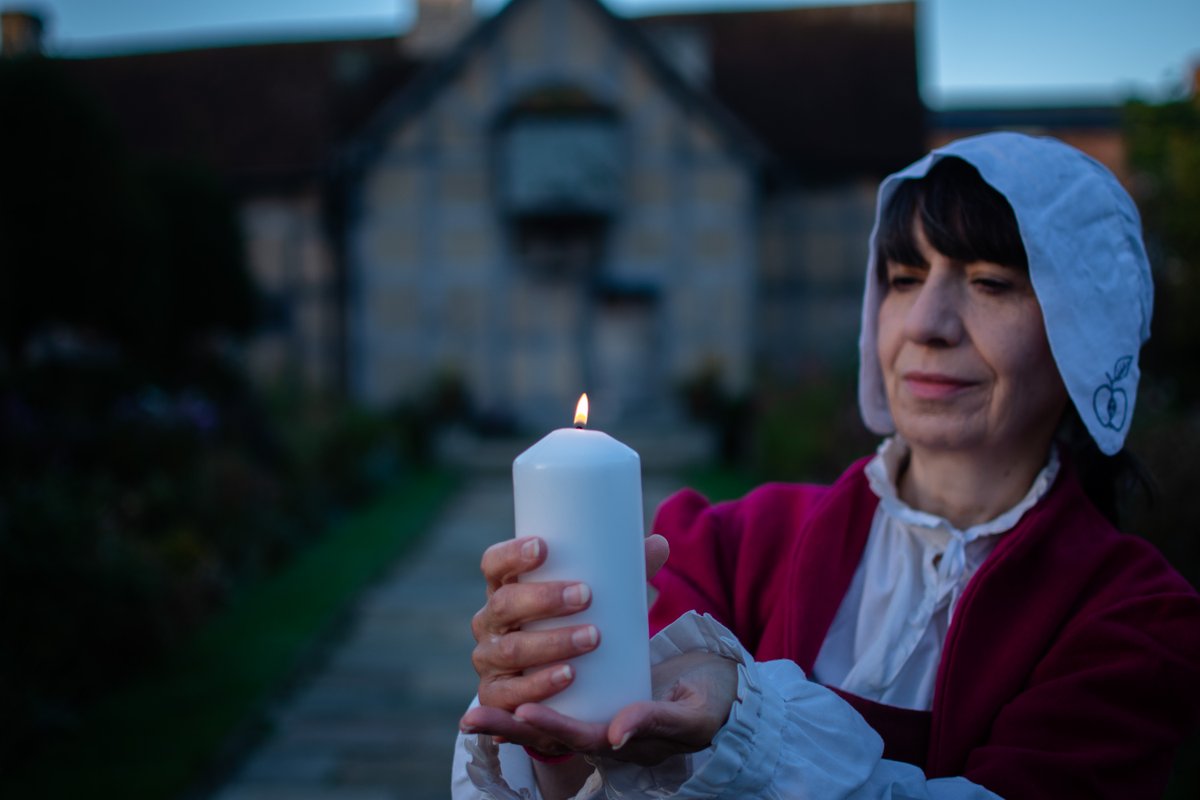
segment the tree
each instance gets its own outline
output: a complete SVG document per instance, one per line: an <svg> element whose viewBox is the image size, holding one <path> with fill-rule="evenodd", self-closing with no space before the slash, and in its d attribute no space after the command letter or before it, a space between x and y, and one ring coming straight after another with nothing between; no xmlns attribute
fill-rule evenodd
<svg viewBox="0 0 1200 800"><path fill-rule="evenodd" d="M106 113L51 59L35 58L0 61L0 109L5 110L0 134L0 336L10 364L20 364L31 340L58 326L116 345L122 354L155 377L167 376L186 360L191 344L213 333L247 334L253 326L256 309L255 291L247 270L234 205L212 173L194 165L141 164L125 149Z"/></svg>
<svg viewBox="0 0 1200 800"><path fill-rule="evenodd" d="M170 374L173 365L198 339L214 334L246 335L254 328L258 306L257 293L245 261L243 238L229 196L210 172L196 165L156 164L142 170L143 188L154 207L153 250L148 254L153 268L143 271L145 284L130 287L127 304L136 316L111 320L127 350L161 374Z"/></svg>
<svg viewBox="0 0 1200 800"><path fill-rule="evenodd" d="M139 243L145 241L146 220L123 148L104 116L54 63L40 58L0 61L0 108L4 109L4 124L0 126L0 152L3 158L0 198L0 332L11 364L18 361L29 339L47 325L71 325L86 329L105 328L105 319L121 301L119 287L135 283L134 275L146 260Z"/></svg>
<svg viewBox="0 0 1200 800"><path fill-rule="evenodd" d="M1156 274L1156 305L1152 339L1146 354L1156 374L1169 376L1179 402L1191 408L1200 404L1200 377L1191 365L1196 352L1200 352L1200 326L1196 322L1196 309L1200 307L1200 188L1200 98L1195 97L1159 104L1131 102L1125 108L1125 125L1130 165L1134 172L1134 191L1144 218L1146 239Z"/></svg>

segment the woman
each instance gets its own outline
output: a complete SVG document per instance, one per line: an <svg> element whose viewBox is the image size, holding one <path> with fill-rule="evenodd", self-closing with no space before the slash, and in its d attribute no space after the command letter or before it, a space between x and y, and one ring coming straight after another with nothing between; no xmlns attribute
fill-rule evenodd
<svg viewBox="0 0 1200 800"><path fill-rule="evenodd" d="M455 797L518 797L523 788L551 797L934 797L938 798L1147 797L1161 794L1175 749L1200 720L1200 599L1145 541L1120 533L1097 508L1112 508L1112 482L1092 478L1110 471L1129 426L1138 379L1137 355L1149 332L1152 288L1135 207L1111 174L1086 156L1054 140L993 133L943 147L881 184L867 272L861 341L860 407L868 428L889 435L874 457L857 462L831 487L768 484L736 502L715 505L686 490L663 505L654 526L670 542L671 560L659 536L647 539L647 567L659 594L651 610L656 701L629 706L606 727L563 718L538 703L574 678L561 661L596 647L596 631L572 625L541 634L518 632L524 620L570 615L590 600L582 585L512 583L546 557L541 539L527 538L495 546L483 557L490 598L475 620L479 702L464 715L456 760Z"/></svg>

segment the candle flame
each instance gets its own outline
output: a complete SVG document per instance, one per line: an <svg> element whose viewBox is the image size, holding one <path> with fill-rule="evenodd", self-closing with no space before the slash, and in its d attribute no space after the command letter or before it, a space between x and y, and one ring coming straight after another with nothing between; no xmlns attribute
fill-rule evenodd
<svg viewBox="0 0 1200 800"><path fill-rule="evenodd" d="M589 412L589 401L586 393L583 393L578 402L575 415L574 424L579 427L586 426Z"/></svg>

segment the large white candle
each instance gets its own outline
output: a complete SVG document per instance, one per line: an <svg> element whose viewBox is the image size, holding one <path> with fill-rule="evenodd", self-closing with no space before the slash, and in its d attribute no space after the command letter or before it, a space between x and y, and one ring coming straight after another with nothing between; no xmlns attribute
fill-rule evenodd
<svg viewBox="0 0 1200 800"><path fill-rule="evenodd" d="M572 684L544 702L559 713L589 722L608 722L624 705L651 698L640 460L636 451L604 433L579 427L554 430L515 459L513 466L515 528L517 537L536 535L546 541L547 555L543 566L522 576L521 581L580 581L591 587L591 607L572 616L539 621L525 626L525 630L541 630L576 624L594 623L600 633L600 645L593 651L571 660L576 675ZM580 403L586 423L586 394Z"/></svg>

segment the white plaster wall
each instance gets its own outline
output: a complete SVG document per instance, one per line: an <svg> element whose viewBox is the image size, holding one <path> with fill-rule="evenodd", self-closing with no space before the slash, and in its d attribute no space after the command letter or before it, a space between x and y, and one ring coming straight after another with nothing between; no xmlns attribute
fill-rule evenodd
<svg viewBox="0 0 1200 800"><path fill-rule="evenodd" d="M288 308L289 312L282 325L264 327L246 343L246 363L253 379L264 386L290 382L311 390L321 391L335 388L337 380L337 328L334 263L322 223L317 192L313 189L295 194L257 197L242 204L240 216L246 242L248 266L256 284L267 300Z"/></svg>

